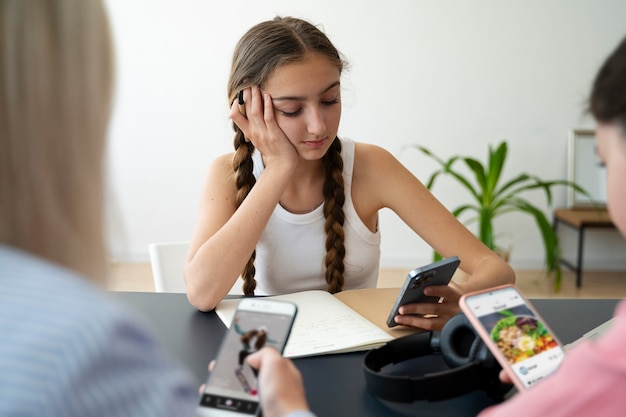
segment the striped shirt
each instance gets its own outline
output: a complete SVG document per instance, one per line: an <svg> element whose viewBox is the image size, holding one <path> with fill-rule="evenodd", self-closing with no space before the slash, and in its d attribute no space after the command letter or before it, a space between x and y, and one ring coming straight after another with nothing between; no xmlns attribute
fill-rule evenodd
<svg viewBox="0 0 626 417"><path fill-rule="evenodd" d="M156 343L154 337L143 328L128 308L74 273L59 266L10 247L0 245L0 416L195 416L199 390L190 374L178 366Z"/></svg>

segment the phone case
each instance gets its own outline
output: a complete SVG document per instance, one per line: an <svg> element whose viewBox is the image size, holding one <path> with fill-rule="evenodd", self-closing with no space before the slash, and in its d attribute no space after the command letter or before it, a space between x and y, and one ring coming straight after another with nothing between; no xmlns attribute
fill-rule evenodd
<svg viewBox="0 0 626 417"><path fill-rule="evenodd" d="M390 328L398 325L394 320L400 306L407 304L421 302L426 302L435 303L439 301L439 297L426 296L422 293L425 287L433 285L447 285L452 278L460 262L457 256L447 258L413 270L409 272L396 300L387 319L387 324Z"/></svg>
<svg viewBox="0 0 626 417"><path fill-rule="evenodd" d="M512 283L466 294L461 297L459 304L461 309L478 334L500 364L507 372L518 390L527 389L555 370L564 356L564 347L527 298Z"/></svg>

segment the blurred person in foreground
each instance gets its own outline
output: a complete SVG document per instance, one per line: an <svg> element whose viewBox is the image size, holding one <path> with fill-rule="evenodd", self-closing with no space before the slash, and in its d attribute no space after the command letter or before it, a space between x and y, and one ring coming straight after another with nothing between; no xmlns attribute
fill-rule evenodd
<svg viewBox="0 0 626 417"><path fill-rule="evenodd" d="M106 254L103 233L103 162L105 139L111 104L113 71L111 40L106 12L100 0L0 0L0 335L0 416L193 416L198 399L197 388L191 376L171 360L127 309L102 290L106 273Z"/></svg>

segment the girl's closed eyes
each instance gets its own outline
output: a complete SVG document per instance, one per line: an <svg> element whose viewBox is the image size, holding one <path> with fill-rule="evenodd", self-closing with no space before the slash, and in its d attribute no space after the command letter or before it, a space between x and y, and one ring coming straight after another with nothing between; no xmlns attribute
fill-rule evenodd
<svg viewBox="0 0 626 417"><path fill-rule="evenodd" d="M295 117L301 114L303 110L303 107L299 107L295 109L283 109L276 107L275 108L276 111L287 117ZM329 107L338 104L339 104L339 99L336 97L328 100L324 100L320 101L321 105Z"/></svg>

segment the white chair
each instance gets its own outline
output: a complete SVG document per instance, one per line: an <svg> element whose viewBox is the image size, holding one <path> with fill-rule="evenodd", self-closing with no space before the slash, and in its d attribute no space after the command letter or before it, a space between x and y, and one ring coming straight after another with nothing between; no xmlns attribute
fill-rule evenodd
<svg viewBox="0 0 626 417"><path fill-rule="evenodd" d="M189 241L173 242L153 243L149 244L149 252L154 284L156 292L186 293L186 288L183 270L189 247ZM228 294L243 294L242 289L242 281L239 277Z"/></svg>

